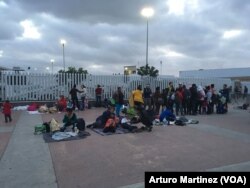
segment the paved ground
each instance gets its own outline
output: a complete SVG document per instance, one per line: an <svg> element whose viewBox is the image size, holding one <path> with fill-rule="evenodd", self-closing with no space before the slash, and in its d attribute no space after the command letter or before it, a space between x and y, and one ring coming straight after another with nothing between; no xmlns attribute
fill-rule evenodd
<svg viewBox="0 0 250 188"><path fill-rule="evenodd" d="M201 122L196 125L190 125L182 127L178 126L154 127L152 132L104 136L99 135L89 130L91 136L81 140L57 142L48 144L44 142L42 135L33 135L34 125L54 118L61 121L64 114L53 114L31 115L24 111L15 111L13 116L15 121L9 124L5 124L1 114L0 125L0 188L6 188L55 187L65 188L90 187L116 188L120 187L127 188L143 187L144 175L144 171L250 171L250 115L249 111L235 109L231 106L229 113L224 115L209 115L188 116L188 118L197 119ZM92 109L81 112L77 112L78 117L83 117L87 123L91 123L105 109Z"/></svg>

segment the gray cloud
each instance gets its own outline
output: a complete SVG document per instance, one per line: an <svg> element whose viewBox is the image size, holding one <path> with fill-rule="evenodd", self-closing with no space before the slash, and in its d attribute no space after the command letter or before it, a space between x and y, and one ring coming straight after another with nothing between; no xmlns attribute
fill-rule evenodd
<svg viewBox="0 0 250 188"><path fill-rule="evenodd" d="M139 12L143 6L148 5L153 5L162 1L158 0L153 1L151 0L125 0L127 1L121 0L108 0L104 1L100 0L70 0L72 1L64 0L55 0L51 1L47 0L43 1L38 1L35 3L31 0L18 0L18 5L24 9L35 13L38 12L43 12L48 13L60 18L65 19L74 20L78 20L91 23L105 22L106 23L113 23L120 24L118 23L137 22L140 20L140 16Z"/></svg>
<svg viewBox="0 0 250 188"><path fill-rule="evenodd" d="M84 0L75 0L71 1L61 0L48 1L48 0L34 2L30 0L10 0L5 2L7 6L0 6L0 19L1 23L0 38L0 48L3 52L1 59L1 66L21 66L26 69L27 67L38 68L45 71L45 67L50 66L50 58L55 59L55 70L62 69L62 47L59 39L64 38L67 42L65 48L66 66L84 67L92 74L109 74L123 72L123 67L129 65L145 65L146 39L146 19L140 15L140 10L146 5L151 5L155 10L155 16L149 20L149 63L159 69L162 60L162 73L178 75L178 71L183 70L206 68L220 68L243 67L248 66L250 43L249 36L249 21L248 16L250 9L250 2L246 0L230 0L210 1L206 0L198 1L198 7L185 7L183 15L168 14L169 8L166 1L134 0L109 0L105 1L99 0L88 1ZM21 38L24 30L19 23L25 20L30 20L41 35L40 39ZM224 31L241 30L241 35L227 39L223 38ZM195 1L187 0L185 5L190 5Z"/></svg>

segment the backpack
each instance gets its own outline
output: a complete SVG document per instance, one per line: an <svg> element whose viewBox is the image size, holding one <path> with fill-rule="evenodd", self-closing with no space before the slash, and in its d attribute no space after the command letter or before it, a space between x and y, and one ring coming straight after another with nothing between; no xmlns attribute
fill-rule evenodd
<svg viewBox="0 0 250 188"><path fill-rule="evenodd" d="M77 121L76 126L79 131L84 131L85 129L85 120L82 118L78 118Z"/></svg>
<svg viewBox="0 0 250 188"><path fill-rule="evenodd" d="M46 128L45 125L41 124L37 124L39 125L35 125L34 129L34 133L35 135L45 133L46 132Z"/></svg>
<svg viewBox="0 0 250 188"><path fill-rule="evenodd" d="M46 133L50 133L50 122L44 122L43 124L45 127Z"/></svg>

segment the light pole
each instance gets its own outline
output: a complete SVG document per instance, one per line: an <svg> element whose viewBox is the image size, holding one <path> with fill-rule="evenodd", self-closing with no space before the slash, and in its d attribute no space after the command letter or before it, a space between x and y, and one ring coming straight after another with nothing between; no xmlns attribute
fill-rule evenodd
<svg viewBox="0 0 250 188"><path fill-rule="evenodd" d="M148 65L148 19L153 16L154 12L154 10L152 8L148 7L147 8L143 8L141 11L141 15L147 18L147 27L146 42L146 65Z"/></svg>
<svg viewBox="0 0 250 188"><path fill-rule="evenodd" d="M53 65L55 61L53 60L55 59L51 59L50 61L52 65L52 75L53 73Z"/></svg>
<svg viewBox="0 0 250 188"><path fill-rule="evenodd" d="M60 42L63 48L63 61L64 73L65 71L65 54L64 49L66 42L67 41L63 39L62 38Z"/></svg>
<svg viewBox="0 0 250 188"><path fill-rule="evenodd" d="M160 66L161 70L161 76L162 74L162 61L160 61L161 68Z"/></svg>

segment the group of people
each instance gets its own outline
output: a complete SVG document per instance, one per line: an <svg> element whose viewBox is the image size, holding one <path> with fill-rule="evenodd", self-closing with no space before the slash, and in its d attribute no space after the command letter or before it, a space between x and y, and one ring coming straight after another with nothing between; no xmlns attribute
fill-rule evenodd
<svg viewBox="0 0 250 188"><path fill-rule="evenodd" d="M227 104L229 101L229 89L225 83L223 89L218 92L215 88L214 84L209 85L203 88L202 86L198 86L194 84L189 88L185 87L187 85L179 84L175 89L172 82L170 82L167 88L164 88L161 92L160 87L156 87L154 92L152 92L149 85L146 86L143 91L140 85L134 93L133 96L136 104L142 104L148 109L153 110L155 114L161 114L160 108L164 109L166 108L177 115L186 115L209 114L214 113L215 111L220 113L220 108L224 108L225 112L227 111Z"/></svg>
<svg viewBox="0 0 250 188"><path fill-rule="evenodd" d="M76 84L75 83L72 89L71 89L69 93L71 96L71 100L73 107L74 110L76 107L81 110L85 110L85 101L87 94L87 90L85 85L81 85L81 90L79 90L76 88ZM77 94L80 93L81 97L81 106L78 100Z"/></svg>
<svg viewBox="0 0 250 188"><path fill-rule="evenodd" d="M132 91L129 101L129 106L135 108L139 121L146 125L145 129L152 131L152 123L155 118L159 116L160 122L167 121L168 125L170 121L174 121L178 115L195 115L198 113L214 113L214 106L222 104L225 111L227 110L227 103L229 99L229 92L226 84L220 93L216 91L213 84L204 88L195 84L188 88L180 83L176 89L171 81L166 89L160 90L160 87L156 87L155 92L153 92L148 84L143 90L141 84L136 89ZM126 114L121 115L121 109L125 103L124 94L121 87L118 87L112 96L113 103L110 103L107 108L101 115L97 117L95 123L86 126L90 128L102 128L104 132L115 132L118 125L131 131L136 131L137 126L131 124L130 120ZM72 97L73 109L78 104L76 93L81 91L74 86L70 92ZM99 84L97 88L101 88ZM225 113L224 111L220 113Z"/></svg>
<svg viewBox="0 0 250 188"><path fill-rule="evenodd" d="M244 99L246 99L248 94L248 87L245 85L242 92L242 88L241 85L236 85L234 89L235 99L236 100L240 99L242 97Z"/></svg>
<svg viewBox="0 0 250 188"><path fill-rule="evenodd" d="M131 132L139 132L143 130L146 130L151 131L152 129L152 123L153 119L149 120L147 115L145 115L145 112L143 106L143 100L139 100L143 97L140 96L140 90L136 90L132 92L134 97L133 96L133 101L135 105L137 113L138 122L141 122L146 126L138 127L132 123L131 118L124 111L123 116L121 116L121 110L123 106L125 103L124 98L124 94L121 87L118 87L116 91L113 94L111 99L113 102L108 103L107 110L104 111L103 114L97 117L95 122L87 126L89 128L102 128L104 133L109 132L115 132L117 127L119 126L124 129L126 129Z"/></svg>
<svg viewBox="0 0 250 188"><path fill-rule="evenodd" d="M168 86L162 90L158 86L153 93L149 84L144 88L139 84L136 89L132 91L129 100L129 107L134 108L138 117L139 121L145 125L144 129L151 131L152 129L152 122L157 116L162 123L165 119L169 125L169 121L174 121L178 115L190 115L214 113L214 106L216 106L216 113L227 113L227 104L229 100L229 89L226 84L220 92L216 91L214 84L209 85L204 88L195 84L188 88L185 85L179 84L177 88L174 88L173 83L169 82ZM125 113L121 117L121 110L125 103L124 94L121 87L118 87L112 96L113 103L109 104L106 109L101 115L97 117L95 123L86 126L90 128L102 128L104 132L115 132L118 125L132 132L136 132L139 128L134 125L129 116ZM77 122L77 117L74 111L77 108L83 110L85 109L85 101L87 94L87 90L85 85L81 85L81 89L77 89L75 84L69 92L71 96L71 100L61 95L56 104L59 111L66 111L63 121L64 124L60 131L65 131L66 127L73 125L73 130ZM5 118L5 122L12 122L11 111L11 103L7 100L3 105L3 111ZM96 94L97 107L101 104L101 97L103 90L99 84L95 90ZM81 97L81 104L79 103L77 95L79 93Z"/></svg>
<svg viewBox="0 0 250 188"><path fill-rule="evenodd" d="M134 123L131 118L126 113L122 116L116 116L115 110L115 106L111 106L113 105L109 106L108 106L106 110L99 116L97 117L95 122L91 124L87 125L87 128L94 128L103 129L101 130L105 133L109 132L114 133L118 127L128 130L128 131L133 133L137 132L148 131L150 132L152 129L152 123L151 121L149 127L148 124L144 124L143 126L139 126L135 125L135 121ZM140 122L140 120L136 122L136 123ZM141 120L142 122L144 121L142 120Z"/></svg>
<svg viewBox="0 0 250 188"><path fill-rule="evenodd" d="M69 93L71 97L71 101L73 106L73 109L75 109L77 108L81 110L85 110L85 107L89 104L86 104L87 93L87 89L85 85L81 85L81 88L79 89L78 90L75 83L72 89L71 89ZM102 95L104 91L102 87L98 84L96 88L95 89L96 102L95 106L97 107L101 107L102 105ZM78 99L78 94L80 94L80 96L81 104Z"/></svg>

